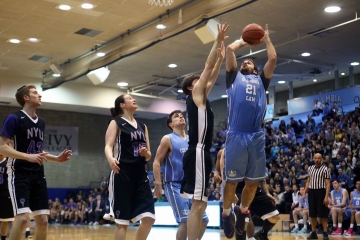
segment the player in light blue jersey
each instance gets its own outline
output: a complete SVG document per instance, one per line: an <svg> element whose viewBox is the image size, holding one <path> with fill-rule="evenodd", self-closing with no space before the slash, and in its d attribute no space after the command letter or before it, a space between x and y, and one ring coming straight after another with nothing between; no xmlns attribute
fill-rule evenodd
<svg viewBox="0 0 360 240"><path fill-rule="evenodd" d="M173 132L164 136L163 137L157 150L153 165L153 169L155 180L155 188L154 193L159 198L162 194L162 183L160 175L160 166L163 161L164 163L164 188L165 194L172 208L176 220L179 224L179 228L176 236L176 240L186 240L187 236L187 225L188 215L190 211L191 201L190 199L182 198L180 195L180 188L184 176L183 167L183 157L188 148L188 143L189 139L185 132L185 127L186 123L183 115L180 110L174 110L167 118L167 125ZM204 232L209 221L205 212L204 214L199 237L200 240Z"/></svg>
<svg viewBox="0 0 360 240"><path fill-rule="evenodd" d="M330 215L332 216L333 224L333 230L332 235L341 235L342 233L342 226L343 220L345 220L349 218L351 214L347 211L346 210L347 205L349 205L349 195L346 189L341 188L339 182L336 178L332 183L334 190L331 191L331 198L329 206L330 210Z"/></svg>
<svg viewBox="0 0 360 240"><path fill-rule="evenodd" d="M353 227L354 225L355 217L356 219L357 224L360 224L360 180L358 181L356 181L356 189L350 193L350 204L347 208L346 211L348 215L351 215L350 222L350 226L348 230L345 233L346 236L350 236L354 235Z"/></svg>
<svg viewBox="0 0 360 240"><path fill-rule="evenodd" d="M230 208L234 193L238 182L245 180L245 186L243 190L240 207L235 207L234 211L236 215L237 219L235 227L238 234L242 235L245 230L245 221L250 218L250 213L248 209L255 195L258 183L265 178L265 153L264 149L265 141L265 135L262 126L266 108L266 89L268 88L276 63L277 57L275 49L269 37L268 25L266 25L264 36L261 40L266 45L268 60L260 74L255 64L252 59L245 59L238 69L235 53L236 50L250 45L241 38L228 46L226 50L226 80L228 100L228 127L226 143L224 177L227 182L224 193L224 205L223 218L225 235L230 237L229 233L233 232L233 227L230 220Z"/></svg>
<svg viewBox="0 0 360 240"><path fill-rule="evenodd" d="M309 212L308 195L309 194L305 193L305 189L304 186L300 186L300 192L302 196L300 196L299 201L299 207L294 209L293 212L293 217L295 225L294 229L290 232L293 233L306 233L308 232L307 227L307 221L309 218ZM298 216L302 216L304 225L302 229L300 230L299 231L298 220ZM303 201L304 195L305 197L305 201Z"/></svg>

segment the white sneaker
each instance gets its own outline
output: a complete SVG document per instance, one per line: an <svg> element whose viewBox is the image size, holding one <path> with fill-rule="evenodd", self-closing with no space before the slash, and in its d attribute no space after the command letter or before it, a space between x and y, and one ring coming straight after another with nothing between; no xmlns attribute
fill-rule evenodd
<svg viewBox="0 0 360 240"><path fill-rule="evenodd" d="M93 225L99 225L99 224L96 220Z"/></svg>
<svg viewBox="0 0 360 240"><path fill-rule="evenodd" d="M89 225L93 225L93 222L89 222L88 226Z"/></svg>

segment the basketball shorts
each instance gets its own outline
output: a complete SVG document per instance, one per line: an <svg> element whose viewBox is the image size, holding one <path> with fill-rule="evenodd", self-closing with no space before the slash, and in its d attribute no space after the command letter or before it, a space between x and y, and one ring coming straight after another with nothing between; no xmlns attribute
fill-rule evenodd
<svg viewBox="0 0 360 240"><path fill-rule="evenodd" d="M189 148L185 153L183 159L183 164L184 176L180 192L182 197L186 198L199 200L207 202L206 189L208 187L209 179L212 167L211 160L209 152L204 150L202 144L198 144L196 148Z"/></svg>
<svg viewBox="0 0 360 240"><path fill-rule="evenodd" d="M115 223L123 225L129 225L130 220L134 223L145 217L149 217L155 219L155 214L153 196L146 170L139 171L138 169L126 169L120 166L120 170L118 174L116 174L112 171L110 175L109 184L109 194L110 212L104 215L104 219L115 221Z"/></svg>
<svg viewBox="0 0 360 240"><path fill-rule="evenodd" d="M343 220L346 220L351 218L351 210L353 209L346 209L343 214ZM357 209L355 209L355 212L357 212Z"/></svg>
<svg viewBox="0 0 360 240"><path fill-rule="evenodd" d="M32 216L43 215L49 215L50 211L48 207L48 197L47 186L45 176L43 171L14 171L10 168L8 168L8 186L12 204L12 208L15 216L19 214L27 213L31 213Z"/></svg>
<svg viewBox="0 0 360 240"><path fill-rule="evenodd" d="M271 201L266 195L263 191L257 191L252 202L249 207L250 210L252 214L255 214L263 220L265 220L274 216L278 215L279 213L275 206L273 205ZM242 193L240 192L241 193L236 192L237 196L239 200L238 205L240 205L241 197Z"/></svg>
<svg viewBox="0 0 360 240"><path fill-rule="evenodd" d="M327 218L329 214L329 209L323 202L324 199L326 194L326 189L309 189L308 195L309 209L309 217L312 218L317 218L315 217L323 218Z"/></svg>
<svg viewBox="0 0 360 240"><path fill-rule="evenodd" d="M14 214L11 200L8 189L6 188L0 190L0 197L1 201L0 208L0 222L5 221L3 222L10 221L14 221Z"/></svg>
<svg viewBox="0 0 360 240"><path fill-rule="evenodd" d="M264 148L265 144L265 136L263 130L256 132L251 132L229 131L227 135L225 146L225 151L224 168L223 172L224 180L231 182L239 182L245 179L249 181L258 182L265 178L266 161L265 150Z"/></svg>
<svg viewBox="0 0 360 240"><path fill-rule="evenodd" d="M188 216L190 212L190 210L192 202L191 200L186 198L182 198L180 195L181 182L168 182L163 185L165 186L164 187L165 195L168 200L173 211L173 213L177 223L186 222L187 222ZM205 222L209 221L206 212L205 211L202 219L204 223Z"/></svg>

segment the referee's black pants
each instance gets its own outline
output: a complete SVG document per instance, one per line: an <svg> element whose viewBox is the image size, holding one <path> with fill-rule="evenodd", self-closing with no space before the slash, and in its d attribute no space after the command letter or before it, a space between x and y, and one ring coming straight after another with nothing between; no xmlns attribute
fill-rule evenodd
<svg viewBox="0 0 360 240"><path fill-rule="evenodd" d="M309 217L312 218L318 218L316 217L323 218L328 218L329 211L328 207L324 204L324 201L326 193L326 189L309 189L308 195L309 211Z"/></svg>

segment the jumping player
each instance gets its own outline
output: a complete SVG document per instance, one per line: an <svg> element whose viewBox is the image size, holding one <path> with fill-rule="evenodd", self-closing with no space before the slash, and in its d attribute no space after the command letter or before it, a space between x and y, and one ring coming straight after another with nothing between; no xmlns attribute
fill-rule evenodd
<svg viewBox="0 0 360 240"><path fill-rule="evenodd" d="M225 179L227 182L224 192L224 200L223 219L225 235L229 237L233 231L233 227L230 221L230 208L233 196L236 190L237 183L245 180L245 188L244 186L240 207L236 206L234 210L236 217L236 230L240 235L244 233L245 220L251 216L248 210L258 188L258 182L261 182L265 177L265 153L264 149L265 139L265 134L261 127L262 125L266 107L266 91L270 83L276 63L277 58L275 49L272 44L269 36L268 25L266 25L264 36L261 40L266 45L268 60L264 66L263 70L260 74L253 60L249 59L244 60L238 70L235 51L249 45L241 38L228 46L226 50L226 80L228 100L228 126L225 155Z"/></svg>
<svg viewBox="0 0 360 240"><path fill-rule="evenodd" d="M225 34L229 26L225 23L218 27L218 34L207 60L204 70L200 76L196 75L192 75L185 77L182 83L182 90L187 96L186 101L189 129L189 147L183 158L184 177L180 191L183 197L192 199L192 205L188 219L188 225L192 227L187 228L187 235L189 240L193 240L198 239L201 229L203 215L207 205L206 190L212 166L211 167L210 149L212 144L212 140L214 117L210 104L207 98L216 80L220 70L221 64L225 56L224 41L227 37Z"/></svg>

